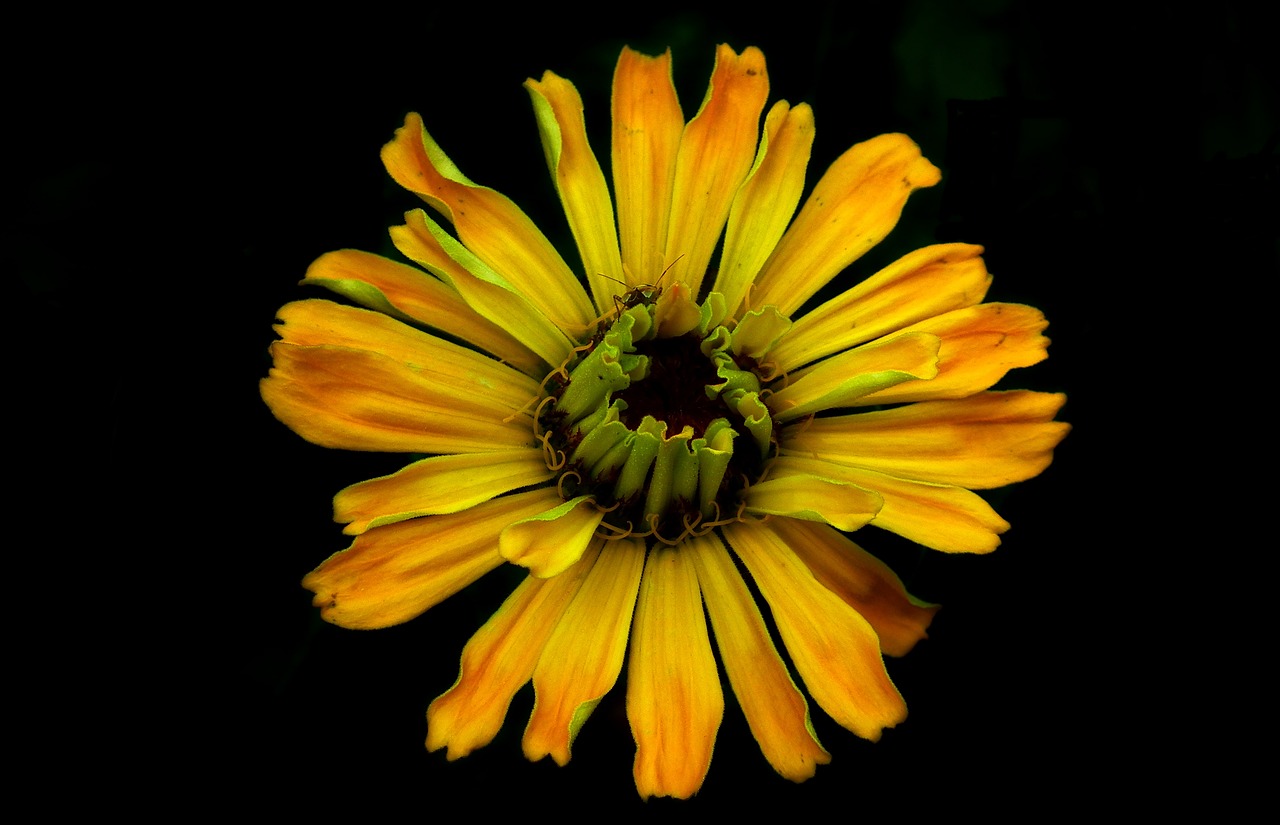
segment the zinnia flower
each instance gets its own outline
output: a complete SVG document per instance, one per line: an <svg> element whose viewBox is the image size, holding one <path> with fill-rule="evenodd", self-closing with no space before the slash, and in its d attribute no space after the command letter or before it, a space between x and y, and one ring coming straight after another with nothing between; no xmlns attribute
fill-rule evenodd
<svg viewBox="0 0 1280 825"><path fill-rule="evenodd" d="M412 113L381 155L392 178L428 203L390 231L397 250L426 270L355 250L318 258L302 283L325 286L359 307L313 298L282 307L263 397L279 420L319 446L425 455L392 475L355 484L335 496L335 516L356 539L303 579L327 621L349 628L381 628L411 619L504 563L524 566L529 574L464 648L457 682L430 705L426 745L460 758L496 736L515 692L532 679L536 702L522 741L527 758L568 762L574 737L627 664L626 709L637 747L633 772L640 795L690 796L704 782L725 703L711 633L727 678L766 760L787 779L802 781L830 759L812 729L807 702L778 651L743 573L753 580L810 697L841 726L871 741L906 717L906 704L887 674L882 655L901 656L923 637L937 607L912 598L892 571L845 536L868 523L944 553L983 553L995 548L1008 525L976 492L1037 476L1069 426L1053 421L1063 395L989 389L1008 372L1046 358L1043 315L1031 306L982 302L991 281L976 245L942 244L914 251L802 316L795 315L819 290L891 231L913 189L936 185L941 175L908 137L890 133L851 147L822 176L797 214L815 127L809 106L777 102L759 126L769 87L762 53L720 46L708 92L696 117L685 123L671 80L670 59L623 50L613 79L612 189L586 138L582 102L572 83L550 72L528 83L546 158L581 257L580 276L513 201L466 178Z"/></svg>

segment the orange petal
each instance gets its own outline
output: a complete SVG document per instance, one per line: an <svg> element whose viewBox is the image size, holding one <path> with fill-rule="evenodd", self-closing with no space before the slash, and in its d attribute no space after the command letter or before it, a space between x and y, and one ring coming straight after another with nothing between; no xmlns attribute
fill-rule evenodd
<svg viewBox="0 0 1280 825"><path fill-rule="evenodd" d="M709 89L699 112L684 129L677 160L670 221L666 247L667 259L674 261L669 281L685 283L693 295L697 297L711 256L724 227L735 194L751 168L755 154L760 117L769 92L763 53L751 46L738 56L729 46L721 44L718 49Z"/></svg>
<svg viewBox="0 0 1280 825"><path fill-rule="evenodd" d="M572 741L597 704L614 684L622 666L628 633L646 553L643 540L620 540L612 543L602 552L548 642L534 672L535 705L523 739L525 757L535 761L549 755L562 766L568 763Z"/></svg>
<svg viewBox="0 0 1280 825"><path fill-rule="evenodd" d="M768 114L754 167L734 198L727 225L720 267L712 290L724 294L727 315L736 316L743 298L789 223L803 190L805 173L814 137L813 113L809 106L801 104L792 109L785 101L778 101Z"/></svg>
<svg viewBox="0 0 1280 825"><path fill-rule="evenodd" d="M833 479L878 493L884 504L870 523L927 547L948 553L985 553L994 550L1000 543L1000 535L1011 526L979 495L961 487L903 479L877 472L821 460L790 455L780 455L771 466L772 472L779 475L799 473Z"/></svg>
<svg viewBox="0 0 1280 825"><path fill-rule="evenodd" d="M887 566L839 532L823 525L787 519L775 519L769 526L795 553L821 584L839 596L872 625L879 638L881 647L887 655L903 656L920 640L927 637L926 631L938 607L919 601L909 594L896 574Z"/></svg>
<svg viewBox="0 0 1280 825"><path fill-rule="evenodd" d="M488 266L516 286L522 294L565 331L573 335L589 326L596 314L576 278L548 240L512 201L491 189L473 184L448 158L425 129L419 114L410 113L392 141L383 147L381 159L395 182L420 196L452 223L461 241Z"/></svg>
<svg viewBox="0 0 1280 825"><path fill-rule="evenodd" d="M540 81L527 80L525 86L531 96L548 165L582 258L585 273L599 312L612 307L612 297L623 289L623 276L612 202L604 175L587 139L581 98L573 84L548 70Z"/></svg>
<svg viewBox="0 0 1280 825"><path fill-rule="evenodd" d="M684 119L671 78L671 54L651 58L624 47L614 74L612 105L612 160L622 258L627 287L655 282L668 263L664 258L677 155L684 126Z"/></svg>
<svg viewBox="0 0 1280 825"><path fill-rule="evenodd" d="M635 786L643 799L653 796L690 797L699 790L710 765L716 734L723 716L724 702L716 664L710 645L698 583L689 548L657 547L649 556L640 588L633 625L627 682L627 714L637 746L634 767Z"/></svg>
<svg viewBox="0 0 1280 825"><path fill-rule="evenodd" d="M842 270L884 238L896 224L909 195L917 188L933 186L940 180L940 171L921 155L919 147L903 134L886 134L858 144L846 151L824 174L757 279L750 301L752 306L776 305L784 315L792 315L803 303Z"/></svg>
<svg viewBox="0 0 1280 825"><path fill-rule="evenodd" d="M680 552L687 554L694 564L726 673L751 730L765 757L779 774L797 783L812 777L818 764L827 764L831 757L821 746L812 727L807 702L793 681L772 640L751 594L720 539L714 534L691 539Z"/></svg>
<svg viewBox="0 0 1280 825"><path fill-rule="evenodd" d="M463 651L458 679L451 688L431 703L427 713L428 728L426 747L431 752L446 746L448 760L460 758L489 743L501 727L513 696L532 676L536 664L549 638L599 552L600 543L596 543L573 568L551 579L526 578L467 644Z"/></svg>
<svg viewBox="0 0 1280 825"><path fill-rule="evenodd" d="M466 396L454 385L427 377L410 366L374 352L327 346L304 347L277 341L271 347L275 365L259 386L263 398L277 418L307 440L322 446L342 449L441 454L496 451L535 444L528 417L512 417L516 410L487 399Z"/></svg>
<svg viewBox="0 0 1280 825"><path fill-rule="evenodd" d="M559 366L569 355L574 345L564 331L539 310L514 286L492 270L427 216L423 210L414 210L405 214L406 224L389 229L393 243L405 256L427 268L455 288L473 312L508 331L551 366Z"/></svg>
<svg viewBox="0 0 1280 825"><path fill-rule="evenodd" d="M981 257L982 247L964 244L943 244L926 247L912 252L833 299L796 320L791 330L769 354L780 370L789 371L827 355L850 348L903 329L911 324L978 303L984 298L991 281Z"/></svg>
<svg viewBox="0 0 1280 825"><path fill-rule="evenodd" d="M906 705L885 670L877 634L868 622L837 595L819 583L788 545L764 524L735 524L724 529L725 536L746 566L772 610L778 629L799 673L817 703L841 725L865 739L878 740L883 728L894 726L906 718Z"/></svg>
<svg viewBox="0 0 1280 825"><path fill-rule="evenodd" d="M860 414L817 419L783 438L783 453L815 456L833 462L882 472L896 477L976 489L994 488L1036 476L1052 461L1052 451L1071 428L1068 424L1051 420L1065 401L1064 395L1021 391L983 393L954 401L925 402Z"/></svg>
<svg viewBox="0 0 1280 825"><path fill-rule="evenodd" d="M353 250L342 250L324 254L310 266L302 283L324 286L362 305L405 321L421 323L476 346L530 375L545 371L536 355L502 326L482 317L466 303L455 288L416 268L370 253Z"/></svg>
<svg viewBox="0 0 1280 825"><path fill-rule="evenodd" d="M885 389L860 399L859 404L884 404L917 401L961 398L988 389L1013 368L1029 366L1046 359L1049 339L1040 333L1048 326L1042 312L1032 307L1014 304L988 303L947 313L909 327L903 333L920 332L938 336L941 340L938 361L938 375L927 381L913 381Z"/></svg>
<svg viewBox="0 0 1280 825"><path fill-rule="evenodd" d="M343 531L349 534L359 534L370 528L425 515L457 512L516 489L549 481L553 474L547 468L542 450L537 447L493 452L440 456L420 460L390 475L358 483L339 492L334 501L334 520L341 523L350 522Z"/></svg>
<svg viewBox="0 0 1280 825"><path fill-rule="evenodd" d="M303 579L303 586L315 593L313 602L327 621L353 629L381 628L409 620L450 596L504 562L497 550L497 534L509 523L547 508L550 499L559 500L554 491L544 489L506 496L454 514L425 517L369 530L358 537L348 549L334 554Z"/></svg>

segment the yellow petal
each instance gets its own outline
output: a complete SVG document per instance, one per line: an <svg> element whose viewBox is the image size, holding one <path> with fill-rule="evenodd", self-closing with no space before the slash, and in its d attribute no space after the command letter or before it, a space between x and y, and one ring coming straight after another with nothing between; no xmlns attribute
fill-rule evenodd
<svg viewBox="0 0 1280 825"><path fill-rule="evenodd" d="M405 365L412 372L439 383L451 393L467 400L489 399L509 413L519 410L540 394L540 386L531 377L473 351L413 328L381 313L349 307L322 300L305 300L287 304L278 311L275 328L284 342L307 347L332 346L374 352Z"/></svg>
<svg viewBox="0 0 1280 825"><path fill-rule="evenodd" d="M932 186L940 180L940 171L922 156L918 146L903 134L886 134L854 146L837 159L820 180L757 279L750 301L753 307L775 304L785 315L791 315L829 280L885 237L896 224L907 199L913 189Z"/></svg>
<svg viewBox="0 0 1280 825"><path fill-rule="evenodd" d="M577 562L591 541L603 515L589 495L566 501L558 501L554 507L511 524L502 531L499 538L499 553L511 562L527 567L533 575L543 578L557 575Z"/></svg>
<svg viewBox="0 0 1280 825"><path fill-rule="evenodd" d="M768 114L754 167L734 198L728 220L720 266L712 290L724 294L727 312L732 316L738 315L739 305L791 219L803 189L805 173L814 137L813 112L805 103L792 108L784 101L778 101Z"/></svg>
<svg viewBox="0 0 1280 825"><path fill-rule="evenodd" d="M446 746L448 760L460 758L489 743L500 729L514 695L531 677L542 650L599 552L600 543L596 543L574 567L551 579L526 578L488 621L469 641L463 651L458 679L451 688L431 703L427 713L428 728L426 747L431 752Z"/></svg>
<svg viewBox="0 0 1280 825"><path fill-rule="evenodd" d="M549 481L552 475L539 448L509 450L471 454L440 456L420 460L390 475L358 483L339 492L334 500L334 520L341 523L350 522L343 531L349 534L359 534L370 528L425 515L457 512L516 489Z"/></svg>
<svg viewBox="0 0 1280 825"><path fill-rule="evenodd" d="M405 256L422 265L454 287L470 308L483 318L508 330L548 365L556 368L568 357L574 345L565 333L512 285L488 267L428 217L423 210L415 210L405 214L406 224L389 229L393 243Z"/></svg>
<svg viewBox="0 0 1280 825"><path fill-rule="evenodd" d="M964 244L940 244L916 250L795 321L793 328L769 354L780 370L789 371L822 357L900 330L914 323L957 309L977 304L984 298L991 281L981 257L982 247Z"/></svg>
<svg viewBox="0 0 1280 825"><path fill-rule="evenodd" d="M853 531L869 523L883 504L878 495L843 483L806 475L792 475L779 478L770 478L752 485L746 492L744 499L747 512L758 514L784 515L793 518L824 522L844 531Z"/></svg>
<svg viewBox="0 0 1280 825"><path fill-rule="evenodd" d="M676 166L671 215L666 247L667 259L675 261L669 280L686 284L697 297L711 256L724 227L735 194L752 166L756 149L758 124L769 91L763 53L751 46L740 55L724 44L719 46L708 93L698 114L688 123L682 137Z"/></svg>
<svg viewBox="0 0 1280 825"><path fill-rule="evenodd" d="M655 282L670 261L664 259L677 155L684 126L684 119L671 78L671 52L651 58L625 47L619 58L614 76L612 106L612 159L614 183L618 206L618 221L625 278L628 287Z"/></svg>
<svg viewBox="0 0 1280 825"><path fill-rule="evenodd" d="M818 764L827 764L831 757L821 746L813 729L806 700L793 681L772 640L751 594L720 539L714 534L692 539L680 552L688 554L694 564L726 673L751 730L765 757L779 774L797 783L812 777Z"/></svg>
<svg viewBox="0 0 1280 825"><path fill-rule="evenodd" d="M524 85L531 95L546 159L580 253L587 278L599 313L612 306L612 296L623 290L623 276L613 209L606 181L598 162L588 143L584 121L582 100L572 83L548 71L539 82L529 78Z"/></svg>
<svg viewBox="0 0 1280 825"><path fill-rule="evenodd" d="M524 518L547 507L550 499L558 498L553 490L536 490L495 499L459 513L426 517L373 529L357 537L349 548L333 555L303 579L303 586L315 593L313 601L327 621L349 628L366 629L385 627L412 619L504 562L497 550L497 533L513 520Z"/></svg>
<svg viewBox="0 0 1280 825"><path fill-rule="evenodd" d="M736 524L725 528L724 534L745 565L771 609L780 634L809 692L823 709L845 728L866 739L878 740L883 728L894 726L906 718L906 705L885 670L877 635L869 623L837 595L818 582L787 544L764 524Z"/></svg>
<svg viewBox="0 0 1280 825"><path fill-rule="evenodd" d="M821 584L839 596L872 625L879 638L881 647L887 655L903 656L920 640L927 637L926 631L938 607L917 600L909 594L896 574L887 566L840 533L824 525L785 519L775 519L769 526L795 553Z"/></svg>
<svg viewBox="0 0 1280 825"><path fill-rule="evenodd" d="M536 355L503 327L481 316L469 306L452 286L413 267L370 253L353 250L342 250L323 255L310 266L302 283L324 286L367 307L406 321L425 324L478 347L530 375L545 371Z"/></svg>
<svg viewBox="0 0 1280 825"><path fill-rule="evenodd" d="M1071 428L1068 424L1051 420L1065 401L1065 395L1023 391L983 393L955 401L926 402L854 415L819 418L783 438L782 451L787 454L815 456L833 462L869 469L902 478L978 489L994 488L1036 476L1052 461L1052 451Z"/></svg>
<svg viewBox="0 0 1280 825"><path fill-rule="evenodd" d="M491 189L476 185L464 176L426 131L418 114L410 113L392 141L382 148L383 165L398 184L419 195L453 224L461 241L489 267L502 275L561 329L575 336L596 318L590 301L563 259L532 221L509 199Z"/></svg>
<svg viewBox="0 0 1280 825"><path fill-rule="evenodd" d="M878 390L915 379L928 379L936 374L940 341L932 335L905 334L869 344L836 355L793 376L790 383L769 396L767 403L777 421L784 422L827 409L856 404L859 399Z"/></svg>
<svg viewBox="0 0 1280 825"><path fill-rule="evenodd" d="M531 446L535 443L528 417L511 417L516 410L488 399L468 396L449 384L424 375L408 365L373 352L328 346L303 347L278 341L271 346L274 363L270 373L260 384L261 395L277 418L307 440L325 447L342 449L441 454L484 452Z"/></svg>
<svg viewBox="0 0 1280 825"><path fill-rule="evenodd" d="M1046 358L1049 339L1040 333L1048 326L1042 312L1032 307L1014 304L987 303L965 309L957 310L908 327L905 333L920 332L938 336L941 340L938 361L938 374L929 381L914 381L881 390L859 400L858 404L880 404L960 398L988 389L1013 368L1030 366Z"/></svg>
<svg viewBox="0 0 1280 825"><path fill-rule="evenodd" d="M568 763L572 741L597 704L614 684L622 666L628 633L645 558L644 541L622 540L611 542L595 563L545 647L533 674L535 705L523 739L525 757L535 761L549 755L561 766Z"/></svg>
<svg viewBox="0 0 1280 825"><path fill-rule="evenodd" d="M723 715L724 702L716 664L710 645L698 583L688 548L657 547L649 556L639 593L633 626L627 683L627 714L637 747L633 770L638 793L647 800L650 796L690 797L700 788L709 767L716 734Z"/></svg>
<svg viewBox="0 0 1280 825"><path fill-rule="evenodd" d="M776 475L799 473L833 479L875 492L882 497L883 505L870 523L927 547L948 553L985 553L994 550L1000 543L999 536L1011 526L979 495L961 487L903 479L877 472L815 459L781 454L770 467Z"/></svg>

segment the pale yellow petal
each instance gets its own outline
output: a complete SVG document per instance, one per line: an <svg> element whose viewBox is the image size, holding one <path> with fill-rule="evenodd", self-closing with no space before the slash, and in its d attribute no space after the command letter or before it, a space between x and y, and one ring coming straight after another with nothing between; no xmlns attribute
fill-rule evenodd
<svg viewBox="0 0 1280 825"><path fill-rule="evenodd" d="M907 255L795 321L791 330L771 351L770 358L781 370L790 371L820 358L870 341L943 313L977 304L984 298L991 281L981 257L982 247L965 244L939 244L919 249Z"/></svg>
<svg viewBox="0 0 1280 825"><path fill-rule="evenodd" d="M681 552L687 553L695 566L727 676L754 736L765 757L779 774L796 783L814 776L817 764L827 764L831 758L818 741L811 722L807 702L793 681L772 640L751 594L720 539L714 533L691 540Z"/></svg>
<svg viewBox="0 0 1280 825"><path fill-rule="evenodd" d="M426 517L372 529L357 537L349 549L336 553L305 577L302 585L315 593L314 602L326 620L347 628L366 629L390 626L415 617L503 563L497 551L497 533L510 522L543 510L556 497L554 490L537 490L496 499L458 513Z"/></svg>
<svg viewBox="0 0 1280 825"><path fill-rule="evenodd" d="M760 274L749 300L753 308L772 304L790 316L829 280L883 239L896 224L911 192L917 188L933 186L940 180L940 171L921 155L919 147L903 134L885 134L854 146L837 159L820 180Z"/></svg>
<svg viewBox="0 0 1280 825"><path fill-rule="evenodd" d="M745 492L744 501L747 513L788 516L799 519L824 522L844 531L856 530L868 523L880 509L882 502L878 495L849 485L813 476L791 475L757 482Z"/></svg>
<svg viewBox="0 0 1280 825"><path fill-rule="evenodd" d="M589 495L561 502L557 501L556 506L522 520L512 523L500 533L498 550L509 561L527 567L533 575L543 578L557 575L578 561L591 541L603 515Z"/></svg>
<svg viewBox="0 0 1280 825"><path fill-rule="evenodd" d="M723 230L735 194L751 168L755 154L760 117L769 92L763 53L751 46L740 55L724 44L719 46L708 93L698 114L688 123L682 136L676 167L671 214L665 256L674 262L669 280L686 284L694 296L698 295L710 258Z"/></svg>
<svg viewBox="0 0 1280 825"><path fill-rule="evenodd" d="M334 500L334 520L341 523L350 522L343 531L349 534L359 534L370 528L425 515L457 512L516 489L549 481L552 476L540 447L480 453L440 456L422 459L390 475L358 483L339 492Z"/></svg>
<svg viewBox="0 0 1280 825"><path fill-rule="evenodd" d="M534 223L510 200L494 190L474 184L452 162L425 129L419 114L410 113L392 141L382 148L383 165L398 184L419 195L453 224L461 241L489 267L509 281L547 317L554 320L562 330L574 336L590 325L596 315L590 301L564 260Z"/></svg>
<svg viewBox="0 0 1280 825"><path fill-rule="evenodd" d="M531 678L539 656L600 550L597 542L574 567L551 579L526 578L480 630L469 641L463 651L458 679L451 688L431 703L427 713L428 731L425 745L430 752L447 746L447 759L455 760L490 742L500 729L514 694Z"/></svg>
<svg viewBox="0 0 1280 825"><path fill-rule="evenodd" d="M906 718L906 705L886 672L877 635L869 623L837 595L819 583L791 549L767 524L736 524L724 529L725 536L745 565L771 609L783 641L808 690L821 707L841 725L865 739L878 740L883 728L897 725Z"/></svg>
<svg viewBox="0 0 1280 825"><path fill-rule="evenodd" d="M691 797L701 786L710 764L717 731L723 716L724 702L717 666L710 645L697 577L691 558L692 548L657 547L650 553L639 592L633 625L627 682L627 714L637 746L633 774L641 798L654 796Z"/></svg>
<svg viewBox="0 0 1280 825"><path fill-rule="evenodd" d="M807 455L908 479L979 489L997 487L1034 477L1052 462L1052 451L1071 428L1068 424L1052 420L1066 399L1062 394L1015 391L982 393L965 399L922 403L852 415L820 418L785 435L781 449L786 454Z"/></svg>
<svg viewBox="0 0 1280 825"><path fill-rule="evenodd" d="M754 166L734 198L725 232L725 240L719 268L712 290L724 294L726 310L730 316L738 315L739 306L793 216L803 190L805 174L814 137L813 111L805 103L792 108L784 101L778 101L768 114Z"/></svg>
<svg viewBox="0 0 1280 825"><path fill-rule="evenodd" d="M612 157L624 275L627 287L656 282L670 261L664 258L677 156L684 127L684 119L671 78L671 52L653 58L624 47L615 70L612 101Z"/></svg>
<svg viewBox="0 0 1280 825"><path fill-rule="evenodd" d="M878 635L882 649L887 655L904 656L918 641L927 637L926 631L938 607L916 599L908 593L897 575L885 564L868 553L841 533L824 525L787 519L775 519L769 526L797 555L821 584L839 596L869 622Z"/></svg>
<svg viewBox="0 0 1280 825"><path fill-rule="evenodd" d="M603 696L612 688L620 672L645 557L644 541L624 540L613 542L602 552L546 645L533 674L535 705L522 742L526 757L535 761L549 755L560 765L568 764L573 739Z"/></svg>
<svg viewBox="0 0 1280 825"><path fill-rule="evenodd" d="M612 202L604 175L587 139L581 98L573 84L549 71L538 81L528 79L525 84L532 98L543 147L552 178L558 192L581 256L584 269L598 313L612 307L612 296L623 289L623 275Z"/></svg>

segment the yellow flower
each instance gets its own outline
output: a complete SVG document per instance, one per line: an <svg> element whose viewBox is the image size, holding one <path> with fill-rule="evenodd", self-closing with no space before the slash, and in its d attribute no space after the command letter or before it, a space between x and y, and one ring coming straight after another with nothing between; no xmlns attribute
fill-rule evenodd
<svg viewBox="0 0 1280 825"><path fill-rule="evenodd" d="M1038 475L1069 426L1053 421L1063 395L989 389L1009 371L1046 358L1045 319L1031 306L983 302L990 280L976 246L946 243L912 252L803 316L792 318L808 300L891 230L912 190L937 184L941 174L904 135L884 135L852 147L826 171L796 215L815 129L810 107L777 102L759 126L769 87L762 53L720 46L708 92L696 117L685 123L671 81L670 58L622 51L613 81L612 190L586 139L581 99L571 83L551 73L527 83L551 174L579 249L582 280L515 203L465 177L411 113L382 154L391 177L428 203L390 231L398 251L427 270L349 249L317 259L303 283L325 286L364 308L310 299L283 306L262 395L278 418L305 438L327 447L429 454L392 475L353 485L335 496L335 517L356 540L303 579L327 620L351 629L384 627L411 619L506 562L530 573L464 648L458 681L428 709L427 747L459 758L493 739L517 690L532 679L536 700L523 740L526 756L568 762L574 736L628 662L626 708L637 746L633 775L640 795L690 796L707 773L725 702L706 615L727 677L766 759L784 777L801 782L830 757L815 738L806 701L778 652L741 571L750 574L811 697L842 726L871 741L906 717L906 705L886 672L883 655L903 655L924 635L936 607L913 599L890 570L844 535L869 523L941 552L990 552L1008 526L974 490L997 487Z"/></svg>

